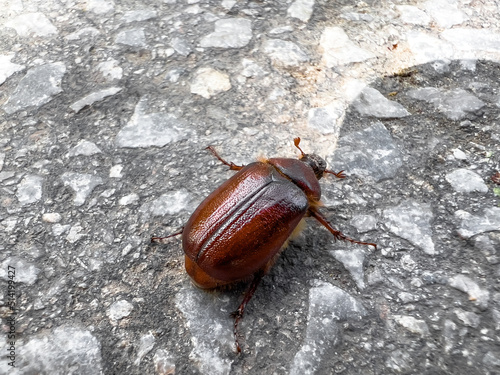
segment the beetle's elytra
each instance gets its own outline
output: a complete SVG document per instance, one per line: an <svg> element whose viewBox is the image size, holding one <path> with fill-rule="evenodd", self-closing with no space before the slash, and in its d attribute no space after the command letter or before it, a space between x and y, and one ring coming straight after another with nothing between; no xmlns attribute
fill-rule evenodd
<svg viewBox="0 0 500 375"><path fill-rule="evenodd" d="M182 233L182 242L185 255L185 264L186 270L196 285L204 289L211 289L240 281L253 279L251 285L238 309L234 314L234 332L237 351L241 351L238 339L238 325L243 315L245 307L254 293L261 279L268 271L287 242L304 218L310 216L315 218L333 234L336 239L348 241L358 244L377 246L373 243L357 241L334 229L319 210L321 194L319 181L326 173L333 174L339 178L346 178L342 171L336 173L326 169L326 162L317 155L304 153L299 146L300 138L295 138L294 143L301 153L300 159L280 158L265 159L242 167L223 160L211 146L207 148L218 159L237 173L214 191L200 204L181 231L166 237L153 237L152 241L156 241Z"/></svg>

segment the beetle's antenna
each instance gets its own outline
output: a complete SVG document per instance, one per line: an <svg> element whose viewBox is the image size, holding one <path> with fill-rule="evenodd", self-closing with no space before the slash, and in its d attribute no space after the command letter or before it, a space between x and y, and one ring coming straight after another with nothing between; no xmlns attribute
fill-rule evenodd
<svg viewBox="0 0 500 375"><path fill-rule="evenodd" d="M232 162L228 162L221 158L217 152L213 147L214 146L209 146L205 148L210 151L215 157L225 165L229 166L230 168L230 170L239 170L243 168L245 166L240 166L236 165Z"/></svg>
<svg viewBox="0 0 500 375"><path fill-rule="evenodd" d="M152 237L151 240L152 243L157 242L159 242L165 239L179 235L183 233L184 227L182 227L179 231L169 235L165 237Z"/></svg>
<svg viewBox="0 0 500 375"><path fill-rule="evenodd" d="M294 143L295 147L299 149L302 155L302 157L305 157L306 155L303 151L299 146L300 141L301 141L300 137L296 137L295 139L294 137Z"/></svg>
<svg viewBox="0 0 500 375"><path fill-rule="evenodd" d="M335 172L331 170L326 170L322 173L327 174L332 174L336 176L337 178L342 179L346 178L346 173L345 175L344 170L342 170L339 172Z"/></svg>

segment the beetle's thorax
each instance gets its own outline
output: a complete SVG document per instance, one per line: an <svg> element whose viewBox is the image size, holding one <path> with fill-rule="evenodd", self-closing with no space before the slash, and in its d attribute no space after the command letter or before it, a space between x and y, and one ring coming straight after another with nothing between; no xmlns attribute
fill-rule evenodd
<svg viewBox="0 0 500 375"><path fill-rule="evenodd" d="M324 159L319 156L315 154L304 154L298 159L301 161L310 166L313 170L315 175L318 180L322 178L324 173L326 169L326 162Z"/></svg>

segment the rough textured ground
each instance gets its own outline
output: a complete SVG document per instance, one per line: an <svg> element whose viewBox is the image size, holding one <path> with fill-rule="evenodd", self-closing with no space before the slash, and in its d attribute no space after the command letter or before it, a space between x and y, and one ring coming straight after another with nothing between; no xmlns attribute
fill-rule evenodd
<svg viewBox="0 0 500 375"><path fill-rule="evenodd" d="M500 189L498 173L500 169L500 6L497 1L444 0L414 1L341 1L301 0L269 2L192 0L136 1L0 1L0 310L3 332L0 344L0 374L500 374ZM324 212L334 226L357 239L377 243L378 249L339 243L314 220L289 247L260 285L240 328L245 339L241 356L235 353L230 314L239 304L246 285L208 294L193 288L184 270L183 254L178 237L152 246L150 235L166 235L181 227L204 197L232 174L203 148L213 144L225 159L244 165L262 155L297 157L292 139L300 135L304 151L323 155L333 170L346 169L346 180L322 179Z"/></svg>

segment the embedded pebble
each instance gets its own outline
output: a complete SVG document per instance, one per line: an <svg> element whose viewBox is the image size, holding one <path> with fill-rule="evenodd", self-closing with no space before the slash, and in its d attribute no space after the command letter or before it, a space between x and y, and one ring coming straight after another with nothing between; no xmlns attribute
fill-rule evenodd
<svg viewBox="0 0 500 375"><path fill-rule="evenodd" d="M77 113L82 109L87 106L89 106L97 102L101 101L110 96L114 95L123 89L119 87L109 87L111 88L104 89L90 94L72 104L70 108Z"/></svg>
<svg viewBox="0 0 500 375"><path fill-rule="evenodd" d="M488 190L488 188L481 177L476 173L467 169L457 169L445 175L447 181L451 184L454 190L460 193L464 193L479 192L486 193Z"/></svg>
<svg viewBox="0 0 500 375"><path fill-rule="evenodd" d="M178 190L180 191L169 192L162 195L158 198L150 202L144 204L140 207L139 211L152 216L157 216L170 215L181 212L183 210L187 207L191 199L191 195L185 190Z"/></svg>
<svg viewBox="0 0 500 375"><path fill-rule="evenodd" d="M201 68L196 71L195 76L191 84L191 93L200 95L206 99L209 99L219 93L227 91L231 89L231 85L228 74L226 74L211 68Z"/></svg>
<svg viewBox="0 0 500 375"><path fill-rule="evenodd" d="M476 328L479 326L480 322L480 315L477 314L472 312L467 311L460 309L455 309L454 312L458 319L466 326Z"/></svg>
<svg viewBox="0 0 500 375"><path fill-rule="evenodd" d="M40 269L33 264L23 259L15 257L5 259L0 270L0 278L6 280L11 280L7 271L15 268L15 277L14 279L16 283L19 282L28 285L34 285L38 277L39 272L40 274Z"/></svg>
<svg viewBox="0 0 500 375"><path fill-rule="evenodd" d="M153 357L153 361L157 375L171 375L175 374L175 360L171 354L165 350L161 349L157 349Z"/></svg>
<svg viewBox="0 0 500 375"><path fill-rule="evenodd" d="M323 55L323 59L329 68L335 67L341 65L345 65L357 62L362 62L375 57L374 54L355 45L349 38L343 29L339 27L326 27L321 36L320 43L320 47Z"/></svg>
<svg viewBox="0 0 500 375"><path fill-rule="evenodd" d="M119 204L124 206L136 203L139 201L139 195L135 193L133 193L123 197L119 200Z"/></svg>
<svg viewBox="0 0 500 375"><path fill-rule="evenodd" d="M430 23L431 19L424 11L420 9L416 6L408 5L397 5L396 8L400 12L401 16L401 20L406 23L411 24L426 26Z"/></svg>
<svg viewBox="0 0 500 375"><path fill-rule="evenodd" d="M455 1L445 0L428 0L422 5L426 11L434 20L439 27L444 28L449 28L453 26L458 24L462 24L467 18L464 12L459 10Z"/></svg>
<svg viewBox="0 0 500 375"><path fill-rule="evenodd" d="M430 332L427 323L423 320L417 319L411 316L395 315L393 317L396 322L409 331L413 333L418 334L422 336L427 336Z"/></svg>
<svg viewBox="0 0 500 375"><path fill-rule="evenodd" d="M59 213L55 213L54 212L50 213L46 213L42 215L42 221L49 223L58 223L62 218L62 217Z"/></svg>
<svg viewBox="0 0 500 375"><path fill-rule="evenodd" d="M19 184L17 189L16 196L20 204L23 205L31 204L36 202L42 198L42 193L43 177L36 175L28 175L23 178Z"/></svg>
<svg viewBox="0 0 500 375"><path fill-rule="evenodd" d="M118 133L115 139L115 143L119 147L135 148L156 146L161 147L172 142L176 142L188 138L191 132L187 127L184 121L173 114L169 113L146 113L148 107L147 100L143 98L136 105L134 113L129 121Z"/></svg>
<svg viewBox="0 0 500 375"><path fill-rule="evenodd" d="M358 233L363 233L374 230L377 228L377 218L371 215L356 215L351 218L350 224L356 228Z"/></svg>
<svg viewBox="0 0 500 375"><path fill-rule="evenodd" d="M447 283L452 287L468 294L470 300L482 310L485 310L488 306L490 295L489 291L480 287L477 283L470 278L466 276L460 274L450 278Z"/></svg>
<svg viewBox="0 0 500 375"><path fill-rule="evenodd" d="M424 64L430 62L451 59L455 53L453 46L448 42L430 34L419 31L411 31L406 36L409 48L417 64Z"/></svg>
<svg viewBox="0 0 500 375"><path fill-rule="evenodd" d="M153 348L155 344L156 340L154 335L150 332L146 334L141 336L138 347L137 352L137 357L135 361L133 362L137 365L141 365L140 364L145 355L149 353Z"/></svg>
<svg viewBox="0 0 500 375"><path fill-rule="evenodd" d="M102 153L102 151L92 142L84 140L82 140L74 147L69 151L67 155L70 157L79 156L79 155L90 156L95 154Z"/></svg>
<svg viewBox="0 0 500 375"><path fill-rule="evenodd" d="M119 32L115 39L115 43L120 44L126 45L132 47L146 47L146 38L144 30L145 29L140 28L136 29L126 30Z"/></svg>
<svg viewBox="0 0 500 375"><path fill-rule="evenodd" d="M17 72L22 71L25 67L24 65L16 64L11 62L11 61L15 56L16 55L12 53L10 54L4 55L0 55L0 85L4 83L10 76Z"/></svg>
<svg viewBox="0 0 500 375"><path fill-rule="evenodd" d="M377 122L362 131L352 133L340 138L337 148L330 163L333 170L344 170L349 174L354 174L364 178L369 177L377 181L393 177L402 165L401 155L390 134L381 122Z"/></svg>
<svg viewBox="0 0 500 375"><path fill-rule="evenodd" d="M500 230L500 207L484 208L483 214L475 215L463 210L459 210L455 212L455 217L462 221L458 230L459 235L465 238L469 238L475 235L491 231L496 231Z"/></svg>
<svg viewBox="0 0 500 375"><path fill-rule="evenodd" d="M121 20L126 23L137 22L145 21L153 18L157 17L157 13L155 10L151 9L143 9L139 10L134 10L125 12Z"/></svg>
<svg viewBox="0 0 500 375"><path fill-rule="evenodd" d="M97 69L102 73L103 77L110 81L114 80L118 80L122 78L123 76L123 69L118 65L118 61L114 60L115 59L110 59L110 60L103 62L102 62L97 65Z"/></svg>
<svg viewBox="0 0 500 375"><path fill-rule="evenodd" d="M485 29L461 28L454 28L452 29L445 30L439 35L445 40L451 43L456 49L472 53L472 55L467 54L468 57L474 57L474 53L481 51L496 53L500 53L500 33L491 30Z"/></svg>
<svg viewBox="0 0 500 375"><path fill-rule="evenodd" d="M58 33L57 29L47 17L42 13L38 12L36 13L32 13L22 14L6 22L5 26L15 29L18 35L22 37L27 37L33 35L41 37L46 37Z"/></svg>
<svg viewBox="0 0 500 375"><path fill-rule="evenodd" d="M339 101L337 101L329 104L328 106L319 108L311 108L308 113L308 126L312 128L317 130L323 134L337 134L340 129L342 122L345 117L345 104Z"/></svg>
<svg viewBox="0 0 500 375"><path fill-rule="evenodd" d="M360 249L352 249L350 250L340 250L330 251L330 254L336 259L343 264L345 268L349 271L352 277L357 284L358 288L363 289L365 288L364 275L364 270L363 266L365 258L365 252Z"/></svg>
<svg viewBox="0 0 500 375"><path fill-rule="evenodd" d="M308 22L312 14L315 1L313 0L295 0L289 8L288 7L287 13L289 17L297 18L304 22Z"/></svg>
<svg viewBox="0 0 500 375"><path fill-rule="evenodd" d="M87 0L85 1L86 5L86 10L93 12L97 14L103 14L107 13L111 11L115 8L115 2L111 0Z"/></svg>
<svg viewBox="0 0 500 375"><path fill-rule="evenodd" d="M284 66L289 67L298 66L305 62L309 61L309 57L307 53L302 50L299 46L292 42L278 39L270 39L265 42L263 46L264 52L275 62Z"/></svg>
<svg viewBox="0 0 500 375"><path fill-rule="evenodd" d="M89 174L84 174L72 172L67 172L60 176L65 186L69 186L75 193L73 204L76 206L80 206L84 204L87 197L91 194L95 187L99 185L103 184L103 180L98 176L93 175Z"/></svg>
<svg viewBox="0 0 500 375"><path fill-rule="evenodd" d="M39 66L31 69L26 74L21 80L16 88L3 107L5 111L9 114L31 107L38 107L49 102L54 96L62 92L61 85L62 79L66 71L66 67L64 63L60 62L56 62Z"/></svg>
<svg viewBox="0 0 500 375"><path fill-rule="evenodd" d="M134 306L129 302L125 300L119 300L115 302L107 309L106 314L114 325L119 319L120 321L123 318L128 317L134 308Z"/></svg>
<svg viewBox="0 0 500 375"><path fill-rule="evenodd" d="M428 204L423 204L412 200L408 200L394 207L383 210L383 215L387 229L396 235L405 239L414 245L422 249L427 254L432 255L436 253L432 236L432 231L431 222L433 218L433 214L431 208Z"/></svg>
<svg viewBox="0 0 500 375"><path fill-rule="evenodd" d="M200 40L200 46L203 47L230 48L241 48L247 45L252 38L252 23L250 20L242 18L229 18L227 19L222 19L215 22L215 31L207 35Z"/></svg>
<svg viewBox="0 0 500 375"><path fill-rule="evenodd" d="M370 116L387 119L388 118L399 118L409 116L410 114L401 104L389 100L381 94L378 90L368 87L363 90L358 98L354 101L353 105L359 113L365 116Z"/></svg>

